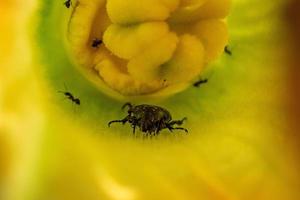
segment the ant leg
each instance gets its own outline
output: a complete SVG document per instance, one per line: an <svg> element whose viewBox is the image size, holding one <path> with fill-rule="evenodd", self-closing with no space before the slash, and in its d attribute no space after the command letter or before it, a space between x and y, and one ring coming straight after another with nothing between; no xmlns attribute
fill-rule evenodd
<svg viewBox="0 0 300 200"><path fill-rule="evenodd" d="M228 45L226 46L225 46L224 50L226 54L230 55L231 56L232 55L232 51L230 49Z"/></svg>
<svg viewBox="0 0 300 200"><path fill-rule="evenodd" d="M64 85L65 91L68 91L68 89L64 81Z"/></svg>
<svg viewBox="0 0 300 200"><path fill-rule="evenodd" d="M132 104L128 102L126 103L122 106L122 110L123 110L128 106L130 110L132 108Z"/></svg>
<svg viewBox="0 0 300 200"><path fill-rule="evenodd" d="M108 124L109 128L111 124L114 123L122 123L123 125L128 121L128 117L125 118L121 120L114 120L109 122Z"/></svg>
<svg viewBox="0 0 300 200"><path fill-rule="evenodd" d="M73 109L72 107L74 114L76 114L76 105L74 110L74 105L75 105L73 101L72 100L72 105Z"/></svg>
<svg viewBox="0 0 300 200"><path fill-rule="evenodd" d="M65 96L64 100L69 99L68 95L67 97L65 93L67 92L62 91L58 91L56 92L64 94L64 98Z"/></svg>
<svg viewBox="0 0 300 200"><path fill-rule="evenodd" d="M182 125L184 121L188 120L187 119L185 116L182 120L178 120L172 121L168 124L171 126L177 124L178 125Z"/></svg>

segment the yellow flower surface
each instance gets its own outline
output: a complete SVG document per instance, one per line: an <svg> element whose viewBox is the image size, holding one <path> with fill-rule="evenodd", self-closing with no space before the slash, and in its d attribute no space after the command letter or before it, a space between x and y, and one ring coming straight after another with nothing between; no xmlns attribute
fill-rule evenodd
<svg viewBox="0 0 300 200"><path fill-rule="evenodd" d="M283 0L232 0L231 7L228 1L208 0L151 0L127 1L115 0L107 1L95 0L73 1L69 9L65 7L64 1L44 0L1 0L0 8L0 199L7 200L99 200L195 199L210 200L299 200L299 163L297 159L298 149L292 146L296 137L291 136L290 121L294 120L288 113L289 77L287 57L290 52L287 28L284 16L287 1ZM171 113L174 119L189 118L183 126L188 129L189 133L162 131L158 137L147 138L138 130L136 136L132 136L132 128L128 125L117 124L109 128L106 124L111 120L122 118L127 114L120 109L124 102L132 99L133 93L143 97L134 98L134 104L149 103L164 107ZM59 91L67 90L81 100L81 106L75 105ZM208 79L208 83L197 88L191 85L198 75ZM99 37L104 43L95 49L90 47L94 37ZM232 55L223 53L223 47L228 42ZM165 78L168 91L160 87L161 79Z"/></svg>

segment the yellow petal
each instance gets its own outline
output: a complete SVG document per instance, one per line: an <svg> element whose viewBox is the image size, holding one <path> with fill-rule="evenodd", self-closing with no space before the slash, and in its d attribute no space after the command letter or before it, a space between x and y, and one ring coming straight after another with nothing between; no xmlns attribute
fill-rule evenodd
<svg viewBox="0 0 300 200"><path fill-rule="evenodd" d="M107 0L107 11L110 18L113 23L122 24L131 24L140 22L151 21L161 21L167 19L172 11L178 6L180 0Z"/></svg>

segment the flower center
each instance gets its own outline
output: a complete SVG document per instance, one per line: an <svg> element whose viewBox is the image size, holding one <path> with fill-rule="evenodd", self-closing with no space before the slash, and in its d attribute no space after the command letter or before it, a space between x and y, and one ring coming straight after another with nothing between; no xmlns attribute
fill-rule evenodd
<svg viewBox="0 0 300 200"><path fill-rule="evenodd" d="M80 0L75 2L68 26L68 36L71 53L82 72L91 80L98 85L100 89L109 93L116 93L123 96L139 96L150 95L167 96L181 91L188 87L201 73L206 65L221 54L228 41L227 26L223 19L228 13L230 0L150 0L126 0Z"/></svg>

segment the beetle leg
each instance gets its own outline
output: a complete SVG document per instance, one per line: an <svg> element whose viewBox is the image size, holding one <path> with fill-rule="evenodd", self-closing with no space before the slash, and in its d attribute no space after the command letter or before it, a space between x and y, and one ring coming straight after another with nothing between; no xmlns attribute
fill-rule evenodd
<svg viewBox="0 0 300 200"><path fill-rule="evenodd" d="M180 127L175 127L177 128L172 128L173 130L175 129L184 130L187 134L188 132L188 130L184 128Z"/></svg>
<svg viewBox="0 0 300 200"><path fill-rule="evenodd" d="M158 127L155 132L155 136L157 133L157 136L160 130Z"/></svg>
<svg viewBox="0 0 300 200"><path fill-rule="evenodd" d="M158 135L160 131L160 130L164 129L162 127L162 123L163 122L159 121L156 127L155 134L156 135Z"/></svg>
<svg viewBox="0 0 300 200"><path fill-rule="evenodd" d="M173 132L173 128L170 124L166 124L166 127L170 130L168 131Z"/></svg>
<svg viewBox="0 0 300 200"><path fill-rule="evenodd" d="M153 135L152 136L152 132L150 132L150 139L152 139Z"/></svg>
<svg viewBox="0 0 300 200"><path fill-rule="evenodd" d="M187 119L185 116L182 120L178 120L172 121L168 124L171 125L171 126L175 124L180 125L182 125L185 120L187 120Z"/></svg>
<svg viewBox="0 0 300 200"><path fill-rule="evenodd" d="M108 124L109 128L111 124L114 123L122 123L124 125L128 120L128 115L127 117L121 120L114 120L109 122Z"/></svg>
<svg viewBox="0 0 300 200"><path fill-rule="evenodd" d="M177 127L175 128L171 126L173 125L167 124L167 128L171 131L169 132L173 132L173 130L177 129L180 130L184 130L187 134L188 132L188 130L184 128L180 127Z"/></svg>

